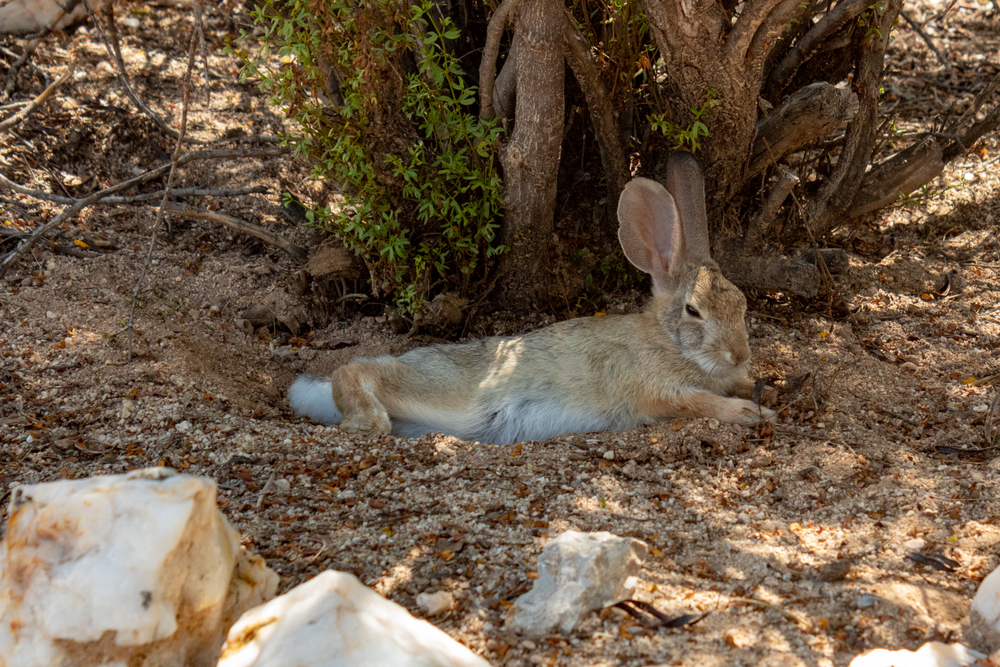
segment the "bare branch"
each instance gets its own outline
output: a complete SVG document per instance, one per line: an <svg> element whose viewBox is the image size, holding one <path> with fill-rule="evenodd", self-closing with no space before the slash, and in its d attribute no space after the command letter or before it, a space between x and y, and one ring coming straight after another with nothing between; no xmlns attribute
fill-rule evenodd
<svg viewBox="0 0 1000 667"><path fill-rule="evenodd" d="M891 30L902 4L902 0L887 0L876 26L872 26L868 35L863 38L853 86L859 95L859 111L850 125L846 134L844 147L833 172L825 181L808 207L806 218L808 225L817 225L809 231L818 238L824 236L842 220L842 214L851 204L861 184L867 166L870 162L874 148L880 91L886 49L890 38Z"/></svg>
<svg viewBox="0 0 1000 667"><path fill-rule="evenodd" d="M1000 128L1000 104L993 111L980 121L976 123L965 133L961 136L959 140L948 147L944 154L945 161L948 162L959 155L963 154L979 140L983 136Z"/></svg>
<svg viewBox="0 0 1000 667"><path fill-rule="evenodd" d="M164 204L166 212L186 218L206 220L224 225L235 230L258 238L269 244L284 250L296 260L303 261L308 258L308 251L286 239L263 228L228 215L176 202L169 201Z"/></svg>
<svg viewBox="0 0 1000 667"><path fill-rule="evenodd" d="M149 246L144 264L133 293L127 326L127 330L129 334L128 351L128 361L132 360L132 343L134 328L134 314L140 290L148 270L156 240L156 236L166 212L173 182L177 173L178 164L184 142L191 94L190 90L192 74L194 67L197 42L197 29L192 34L190 41L187 68L183 81L182 92L182 106L180 126L172 156L165 189L152 229Z"/></svg>
<svg viewBox="0 0 1000 667"><path fill-rule="evenodd" d="M804 62L813 56L827 38L834 34L849 22L855 20L868 6L863 0L843 0L812 27L771 71L766 87L769 98L777 98L795 75Z"/></svg>
<svg viewBox="0 0 1000 667"><path fill-rule="evenodd" d="M826 135L855 116L859 107L858 96L848 89L841 89L825 82L817 82L804 87L789 97L778 107L757 123L755 140L746 178L751 178L792 152L818 138Z"/></svg>
<svg viewBox="0 0 1000 667"><path fill-rule="evenodd" d="M493 108L493 92L496 76L496 63L499 53L499 43L506 25L511 21L512 16L521 0L504 0L490 19L487 30L487 35L480 67L480 118L486 120L492 119L495 114Z"/></svg>
<svg viewBox="0 0 1000 667"><path fill-rule="evenodd" d="M112 33L110 40L96 15L87 2L84 2L89 14L103 42L108 53L117 66L119 80L125 92L139 110L146 115L164 132L176 140L181 135L172 128L154 111L143 102L134 91L128 78L126 69L120 49L116 25L115 25L113 12L110 8L110 3L106 15L108 22L108 32ZM188 139L188 143L205 143L197 140Z"/></svg>
<svg viewBox="0 0 1000 667"><path fill-rule="evenodd" d="M998 73L983 90L978 93L974 99L972 105L945 131L951 134L957 134L969 119L975 116L986 101L991 98L1000 86L1000 73Z"/></svg>
<svg viewBox="0 0 1000 667"><path fill-rule="evenodd" d="M584 94L600 148L603 166L608 179L609 201L616 202L629 177L628 165L626 155L622 147L609 97L590 54L589 47L570 14L566 12L565 42L567 60Z"/></svg>
<svg viewBox="0 0 1000 667"><path fill-rule="evenodd" d="M240 196L250 194L267 194L267 188L263 186L231 189L217 189L193 188L174 189L170 192L172 197L191 196L206 196L219 197ZM25 187L11 181L0 173L0 184L15 192L41 200L67 205L76 204L80 199L67 197ZM94 204L116 205L139 202L163 197L165 190L157 191L128 196L110 196L102 199Z"/></svg>
<svg viewBox="0 0 1000 667"><path fill-rule="evenodd" d="M61 6L59 10L46 28L26 45L23 52L10 67L8 71L5 89L0 96L0 103L6 102L13 91L17 75L21 68L27 61L41 43L68 13L73 12L81 0L70 0Z"/></svg>
<svg viewBox="0 0 1000 667"><path fill-rule="evenodd" d="M954 69L950 62L937 47L931 38L925 33L920 24L913 20L909 13L901 10L900 15L911 27L914 31L927 45L934 53L942 65L947 71L951 72Z"/></svg>
<svg viewBox="0 0 1000 667"><path fill-rule="evenodd" d="M170 171L175 164L172 162L158 168L94 193L78 201L45 224L40 226L14 250L9 253L0 263L0 279L4 276L14 262L35 244L38 240L85 208L107 197L158 177ZM291 153L291 147L268 148L219 149L196 151L181 156L175 163L178 167L193 161L203 159L218 159L232 157L271 157ZM0 176L0 186L12 182Z"/></svg>
<svg viewBox="0 0 1000 667"><path fill-rule="evenodd" d="M944 166L941 147L937 139L932 137L927 137L922 141L911 146L872 168L866 176L850 208L845 215L849 218L860 216L893 203L902 195L912 192L942 173Z"/></svg>
<svg viewBox="0 0 1000 667"><path fill-rule="evenodd" d="M754 67L754 81L760 81L766 61L765 56L775 45L777 41L791 26L792 19L798 15L803 15L808 11L802 6L802 0L784 0L771 11L760 25L754 34L753 39L744 56L748 64Z"/></svg>
<svg viewBox="0 0 1000 667"><path fill-rule="evenodd" d="M800 180L796 174L787 168L780 168L778 178L772 188L764 205L757 214L751 220L746 233L744 247L747 252L756 252L762 247L762 241L770 236L771 225L789 193L799 184Z"/></svg>
<svg viewBox="0 0 1000 667"><path fill-rule="evenodd" d="M749 47L758 29L765 21L775 8L779 6L783 0L748 0L745 4L742 12L731 30L725 45L725 49L730 59L736 62L746 58Z"/></svg>
<svg viewBox="0 0 1000 667"><path fill-rule="evenodd" d="M69 65L63 75L49 86L25 107L0 123L0 132L3 132L16 125L26 118L35 109L46 101L51 97L53 93L73 75L76 67L75 58Z"/></svg>
<svg viewBox="0 0 1000 667"><path fill-rule="evenodd" d="M212 145L228 143L240 144L241 143L258 143L262 144L273 143L280 143L284 140L282 137L274 135L249 135L245 136L223 138L210 141L207 145Z"/></svg>

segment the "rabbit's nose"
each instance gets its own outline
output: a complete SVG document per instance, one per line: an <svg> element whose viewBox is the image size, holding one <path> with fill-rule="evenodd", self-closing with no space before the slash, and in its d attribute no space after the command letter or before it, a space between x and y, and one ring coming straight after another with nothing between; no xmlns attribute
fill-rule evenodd
<svg viewBox="0 0 1000 667"><path fill-rule="evenodd" d="M746 343L741 341L741 342L731 346L726 355L729 361L734 365L739 365L746 361L750 356L750 351L749 347Z"/></svg>

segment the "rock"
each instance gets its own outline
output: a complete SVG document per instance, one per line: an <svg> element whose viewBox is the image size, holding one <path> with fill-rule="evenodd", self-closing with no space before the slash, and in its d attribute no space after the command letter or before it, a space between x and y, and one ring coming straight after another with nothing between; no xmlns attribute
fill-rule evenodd
<svg viewBox="0 0 1000 667"><path fill-rule="evenodd" d="M333 279L353 279L361 276L361 264L355 254L343 246L330 245L321 247L308 261L307 270L313 277L325 277Z"/></svg>
<svg viewBox="0 0 1000 667"><path fill-rule="evenodd" d="M269 291L256 303L245 310L238 319L246 320L253 328L264 327L272 331L277 331L283 327L295 335L299 335L302 329L303 323L309 318L300 298L281 288L276 288ZM241 325L241 330L245 330L245 325Z"/></svg>
<svg viewBox="0 0 1000 667"><path fill-rule="evenodd" d="M454 597L451 593L443 591L439 591L434 593L422 593L416 596L416 601L417 605L428 613L428 615L433 616L449 611L454 608L455 601Z"/></svg>
<svg viewBox="0 0 1000 667"><path fill-rule="evenodd" d="M827 582L835 582L844 580L850 572L852 567L852 562L848 559L843 559L824 564L816 569L816 576L820 581Z"/></svg>
<svg viewBox="0 0 1000 667"><path fill-rule="evenodd" d="M259 558L241 550L238 535L216 508L216 487L211 480L154 468L126 474L18 487L12 494L5 539L0 551L0 663L20 667L84 667L115 664L136 667L206 667L215 663L227 629L244 611L274 595L278 579Z"/></svg>
<svg viewBox="0 0 1000 667"><path fill-rule="evenodd" d="M619 537L607 532L589 533L567 531L547 545L538 559L538 578L531 590L516 601L508 616L506 628L536 637L550 634L555 628L568 635L588 612L630 598L635 587L634 575L638 572L647 553L647 544L635 539Z"/></svg>
<svg viewBox="0 0 1000 667"><path fill-rule="evenodd" d="M875 596L868 594L864 594L857 600L856 604L857 608L861 609L865 609L869 608L873 606L877 603L877 599Z"/></svg>
<svg viewBox="0 0 1000 667"><path fill-rule="evenodd" d="M978 589L969 611L970 625L963 628L963 634L966 639L974 648L988 654L993 662L1000 662L1000 568L997 568L983 580Z"/></svg>
<svg viewBox="0 0 1000 667"><path fill-rule="evenodd" d="M75 6L68 15L63 8L63 4L57 0L11 0L13 1L0 3L0 34L19 34L45 31L50 28L62 29L76 22L86 19L88 13L87 6L82 3ZM92 0L87 3L95 13L105 4L104 0Z"/></svg>
<svg viewBox="0 0 1000 667"><path fill-rule="evenodd" d="M254 329L254 325L248 320L241 318L236 318L234 321L235 328L241 331L248 336L253 335Z"/></svg>
<svg viewBox="0 0 1000 667"><path fill-rule="evenodd" d="M452 292L444 292L434 297L414 318L414 327L442 333L446 333L456 329L463 323L465 310L468 306L468 300Z"/></svg>
<svg viewBox="0 0 1000 667"><path fill-rule="evenodd" d="M249 611L231 628L218 667L353 667L390 665L394 667L490 667L487 662L429 623L414 618L402 607L382 597L362 584L355 576L343 572L327 571L266 604Z"/></svg>
<svg viewBox="0 0 1000 667"><path fill-rule="evenodd" d="M964 667L972 665L977 660L985 656L961 644L946 644L939 642L928 642L915 652L907 650L889 651L885 649L876 649L865 652L852 660L849 667Z"/></svg>
<svg viewBox="0 0 1000 667"><path fill-rule="evenodd" d="M735 627L727 630L724 635L724 641L725 645L734 648L744 648L755 645L757 643L751 630L743 627Z"/></svg>

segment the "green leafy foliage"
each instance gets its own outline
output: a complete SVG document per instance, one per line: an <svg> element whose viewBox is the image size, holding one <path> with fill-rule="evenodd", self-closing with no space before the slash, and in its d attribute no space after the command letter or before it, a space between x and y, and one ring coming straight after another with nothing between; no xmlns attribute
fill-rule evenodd
<svg viewBox="0 0 1000 667"><path fill-rule="evenodd" d="M715 106L717 102L715 98L717 91L708 89L706 102L701 107L691 109L694 119L691 125L687 127L681 127L672 123L662 114L651 116L650 121L652 129L660 132L674 143L675 148L688 150L696 153L700 148L700 139L709 135L708 126L700 119L703 114Z"/></svg>
<svg viewBox="0 0 1000 667"><path fill-rule="evenodd" d="M477 90L466 85L459 59L448 50L448 43L461 35L448 19L438 16L431 1L372 0L359 6L347 0L265 0L253 13L261 35L242 34L240 44L254 47L235 51L243 60L242 78L255 80L301 129L301 135L288 137L298 151L315 159L314 176L334 181L344 194L340 204L307 213L308 221L333 233L368 264L375 294L388 294L404 312L416 312L433 290L453 289L466 294L485 276L487 260L504 249L495 242L502 205L496 153L500 129L470 113Z"/></svg>

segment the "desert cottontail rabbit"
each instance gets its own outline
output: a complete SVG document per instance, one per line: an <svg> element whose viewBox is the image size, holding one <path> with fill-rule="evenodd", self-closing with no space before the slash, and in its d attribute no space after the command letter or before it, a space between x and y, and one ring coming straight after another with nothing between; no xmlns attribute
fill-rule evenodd
<svg viewBox="0 0 1000 667"><path fill-rule="evenodd" d="M465 439L499 444L545 439L564 433L624 429L670 417L712 417L729 423L752 424L775 414L747 400L753 386L748 374L749 350L744 322L746 303L743 293L724 277L710 255L702 170L696 158L688 153L674 153L667 162L668 191L656 181L636 177L625 187L618 205L619 239L629 261L652 277L653 298L641 314L573 319L515 337L492 337L464 344L428 346L394 357L358 359L337 369L331 377L299 376L288 392L294 412L348 430L363 430L412 437L439 431Z"/></svg>

